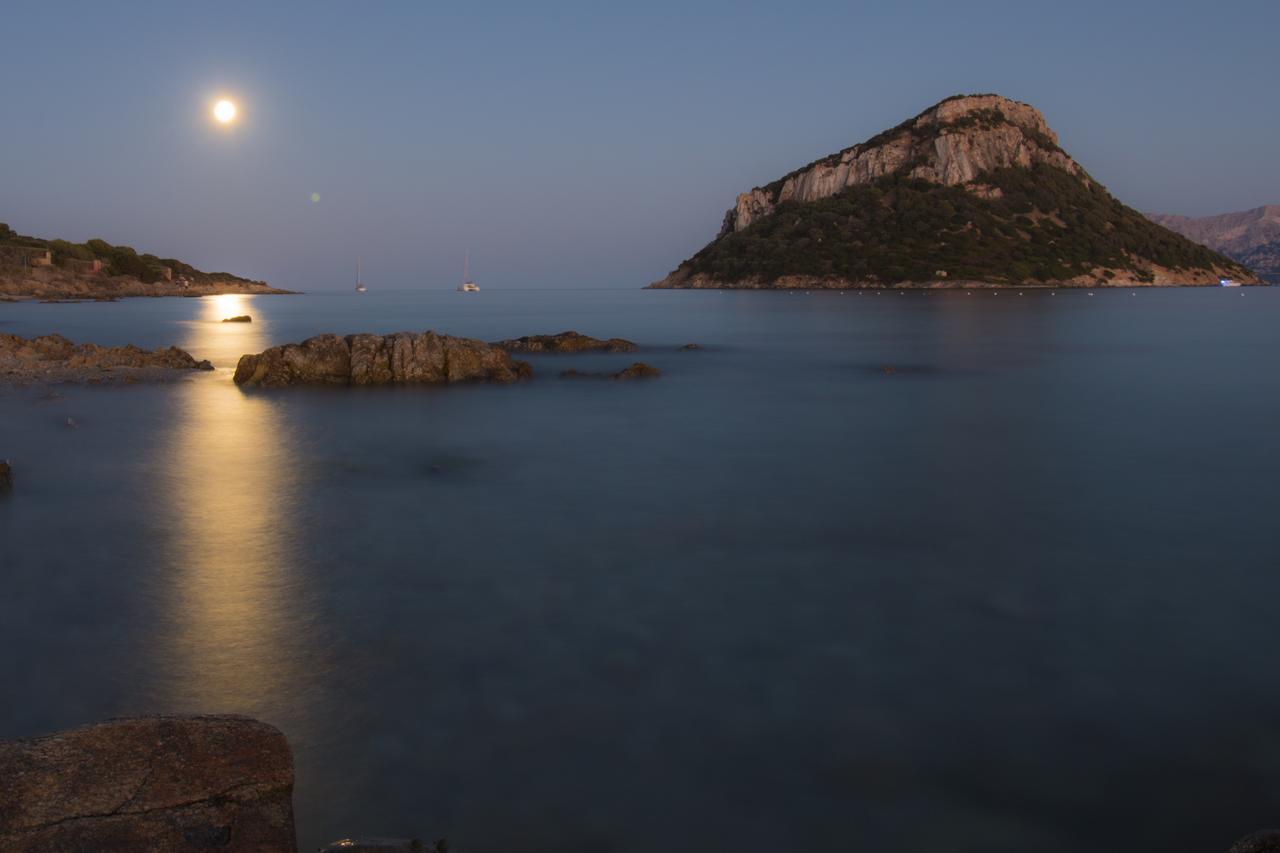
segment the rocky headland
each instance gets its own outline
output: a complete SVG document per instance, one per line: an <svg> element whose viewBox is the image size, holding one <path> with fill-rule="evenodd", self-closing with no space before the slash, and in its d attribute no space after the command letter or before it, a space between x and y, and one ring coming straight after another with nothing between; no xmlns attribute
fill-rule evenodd
<svg viewBox="0 0 1280 853"><path fill-rule="evenodd" d="M950 287L980 285L1119 286L1215 284L1222 275L1255 284L1259 279L1236 262L1162 227L1115 199L1059 146L1058 137L1035 107L993 94L951 97L891 129L738 196L713 241L651 288L843 288L902 286Z"/></svg>
<svg viewBox="0 0 1280 853"><path fill-rule="evenodd" d="M513 360L505 349L474 339L462 338L429 331L421 333L405 332L387 335L359 334L344 337L332 334L319 335L298 343L273 347L261 353L241 356L233 380L243 386L429 384L472 382L512 383L529 377L533 374L527 363Z"/></svg>
<svg viewBox="0 0 1280 853"><path fill-rule="evenodd" d="M213 370L209 361L198 361L186 351L173 347L145 350L135 346L104 347L89 343L77 344L60 335L48 335L27 339L12 334L0 333L0 381L18 384L43 383L127 383L142 381L163 381L177 379L199 370Z"/></svg>
<svg viewBox="0 0 1280 853"><path fill-rule="evenodd" d="M97 239L81 243L19 235L5 223L0 223L0 300L38 299L51 302L93 300L108 301L123 297L200 296L230 293L261 294L285 294L291 292L270 287L265 283L222 272L205 272L176 259L160 257Z"/></svg>

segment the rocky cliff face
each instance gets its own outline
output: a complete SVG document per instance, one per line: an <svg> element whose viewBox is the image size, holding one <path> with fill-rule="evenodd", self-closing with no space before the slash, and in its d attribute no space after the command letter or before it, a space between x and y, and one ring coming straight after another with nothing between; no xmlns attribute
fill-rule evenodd
<svg viewBox="0 0 1280 853"><path fill-rule="evenodd" d="M948 98L892 129L740 195L725 216L718 237L652 288L735 287L741 288L1020 285L1124 286L1215 283L1223 274L1253 283L1257 279L1237 263L1159 226L1114 198L1059 146L1057 136L1036 108L995 94Z"/></svg>
<svg viewBox="0 0 1280 853"><path fill-rule="evenodd" d="M1052 165L1078 176L1084 172L1058 145L1058 139L1038 109L994 94L955 97L940 103L890 131L804 167L767 186L739 195L734 209L727 212L722 231L741 231L785 201L807 202L825 198L851 186L869 184L888 175L901 174L946 186L970 184L985 172L1004 167L1029 167L1037 162Z"/></svg>
<svg viewBox="0 0 1280 853"><path fill-rule="evenodd" d="M1280 205L1270 205L1249 210L1207 217L1195 218L1174 215L1148 214L1153 221L1188 238L1237 260L1258 273L1269 276L1280 276Z"/></svg>

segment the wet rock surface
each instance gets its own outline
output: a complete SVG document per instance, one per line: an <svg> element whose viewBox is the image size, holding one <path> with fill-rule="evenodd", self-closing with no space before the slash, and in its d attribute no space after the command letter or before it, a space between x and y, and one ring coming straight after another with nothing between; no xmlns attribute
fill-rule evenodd
<svg viewBox="0 0 1280 853"><path fill-rule="evenodd" d="M292 853L296 848L292 804L293 773L291 752L283 735L272 726L247 718L231 716L162 716L114 720L41 738L0 742L0 849L10 853L97 853L101 851L255 851L259 853Z"/></svg>
<svg viewBox="0 0 1280 853"><path fill-rule="evenodd" d="M357 334L343 337L331 334L315 336L300 343L273 347L259 354L241 356L233 380L240 385L268 387L323 384L338 385L443 384L465 382L486 382L509 383L530 377L533 373L527 363L513 360L504 349L475 339L461 338L429 331L421 333L404 332L387 335Z"/></svg>
<svg viewBox="0 0 1280 853"><path fill-rule="evenodd" d="M107 382L174 379L191 370L213 370L209 361L198 361L187 352L176 347L160 348L148 351L132 345L117 347L103 347L91 343L77 344L57 334L26 339L13 334L0 334L0 381L19 383L40 381L47 382Z"/></svg>
<svg viewBox="0 0 1280 853"><path fill-rule="evenodd" d="M620 338L598 339L573 331L566 331L552 335L533 335L497 342L493 345L511 352L536 353L622 352L632 352L638 349L635 343Z"/></svg>

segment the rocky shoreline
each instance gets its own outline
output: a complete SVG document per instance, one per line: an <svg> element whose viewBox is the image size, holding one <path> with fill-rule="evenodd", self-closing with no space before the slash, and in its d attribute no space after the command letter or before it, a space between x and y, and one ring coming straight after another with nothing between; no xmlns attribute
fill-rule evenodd
<svg viewBox="0 0 1280 853"><path fill-rule="evenodd" d="M191 371L205 371L214 369L208 361L198 361L186 351L173 346L149 351L132 345L117 347L103 347L90 343L77 344L60 335L54 334L27 339L16 335L0 333L0 382L15 384L47 383L130 384L142 381L170 381L188 376Z"/></svg>
<svg viewBox="0 0 1280 853"><path fill-rule="evenodd" d="M704 274L690 274L687 269L676 270L665 278L647 285L646 289L721 289L744 290L956 290L979 289L1085 289L1219 286L1219 277L1231 277L1228 270L1192 273L1155 268L1149 281L1128 277L1103 278L1087 277L1057 281L1035 281L1015 284L941 278L924 281L906 281L889 284L871 281L857 281L836 277L789 275L770 280L756 277L728 281ZM1247 286L1265 286L1266 282L1256 277L1246 277L1241 282Z"/></svg>
<svg viewBox="0 0 1280 853"><path fill-rule="evenodd" d="M188 853L218 849L259 853L298 853L293 803L294 773L292 752L284 734L271 725L243 716L214 716L154 716L117 719L36 738L0 741L0 848L9 853L98 853L105 850L147 850ZM451 845L444 839L428 844L419 839L347 839L323 847L321 853L447 853ZM1241 838L1227 853L1277 853L1280 849L1280 831L1266 830Z"/></svg>

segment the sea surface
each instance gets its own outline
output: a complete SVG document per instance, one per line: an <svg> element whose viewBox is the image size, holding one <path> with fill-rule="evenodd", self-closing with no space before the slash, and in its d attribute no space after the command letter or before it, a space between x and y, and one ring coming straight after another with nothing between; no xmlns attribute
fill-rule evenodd
<svg viewBox="0 0 1280 853"><path fill-rule="evenodd" d="M352 834L444 837L467 852L907 851L1221 851L1242 834L1280 823L1280 289L839 293L485 290L478 294L410 291L0 306L0 332L185 348L219 368L170 385L0 389L0 456L13 460L17 488L0 503L0 737L32 736L121 714L234 711L280 726L295 748L300 849ZM536 379L516 386L240 391L230 379L238 355L316 334L430 329L489 340L569 329L638 341L640 354L533 357ZM616 370L639 358L664 371L654 382L559 381L561 369ZM219 322L247 312L252 325Z"/></svg>

